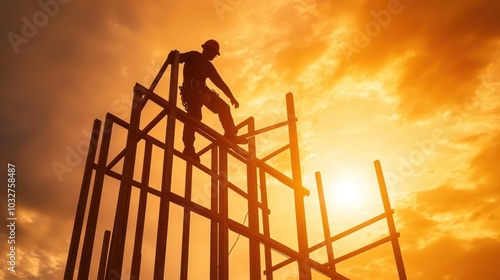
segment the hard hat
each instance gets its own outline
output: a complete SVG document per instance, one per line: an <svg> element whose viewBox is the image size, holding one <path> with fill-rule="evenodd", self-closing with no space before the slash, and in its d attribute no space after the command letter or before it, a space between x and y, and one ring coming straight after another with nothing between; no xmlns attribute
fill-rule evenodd
<svg viewBox="0 0 500 280"><path fill-rule="evenodd" d="M209 38L202 46L202 48L204 48L208 47L216 51L218 56L219 54L220 56L220 48L219 44L216 40L210 39Z"/></svg>

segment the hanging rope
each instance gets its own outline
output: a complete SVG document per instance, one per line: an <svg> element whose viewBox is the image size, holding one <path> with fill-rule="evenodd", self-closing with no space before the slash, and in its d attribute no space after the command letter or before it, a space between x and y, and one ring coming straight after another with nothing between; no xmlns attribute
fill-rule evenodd
<svg viewBox="0 0 500 280"><path fill-rule="evenodd" d="M239 239L241 234L238 234L238 235L230 250L229 251L228 256L229 256L237 243ZM244 219L243 224L244 226L246 221L247 220L248 214L248 213L249 212L247 212Z"/></svg>

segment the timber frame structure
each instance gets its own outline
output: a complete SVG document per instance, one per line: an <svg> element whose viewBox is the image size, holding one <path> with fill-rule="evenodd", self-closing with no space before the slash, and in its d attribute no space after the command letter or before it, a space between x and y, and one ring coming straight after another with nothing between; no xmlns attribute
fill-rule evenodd
<svg viewBox="0 0 500 280"><path fill-rule="evenodd" d="M308 242L304 198L309 195L309 190L303 186L302 182L294 102L292 93L286 94L287 120L262 129L256 129L252 116L237 126L247 129L248 150L234 145L208 126L193 119L176 106L177 102L179 62L179 52L175 51L175 58L171 68L168 101L157 95L154 91L168 65L166 61L149 88L136 84L129 123L108 112L101 132L101 120L95 120L85 167L65 272L64 279L89 279L91 271L97 271L97 279L142 279L141 270L147 251L143 248L146 213L148 197L155 196L159 198L159 208L155 249L149 258L154 260L153 279L172 279L166 267L167 243L169 223L169 213L173 204L183 208L182 239L180 259L180 280L189 279L188 268L190 249L190 219L194 213L208 220L210 231L209 274L206 279L229 279L230 262L229 231L245 237L248 241L249 279L276 279L275 272L295 262L299 280L312 279L312 269L329 279L350 279L337 272L336 264L387 242L391 242L399 278L406 279L404 266L394 221L380 162L375 160L375 167L384 208L384 213L335 236L331 237L320 172L315 173L325 241L311 246ZM277 181L293 193L298 250L288 246L271 236L270 211L268 204L268 178ZM345 255L335 258L331 243L383 219L387 220L389 236ZM176 125L180 122L193 124L198 135L202 136L209 144L197 153L210 160L207 165L193 161L174 148ZM119 182L118 194L112 231L106 230L102 242L98 244L95 239L105 183L105 179ZM257 157L255 136L287 125L290 143L262 158ZM196 170L209 176L209 206L200 204L193 200L193 177ZM228 205L229 192L246 200L248 211L248 226L229 218ZM163 154L162 164L161 189L149 186L153 148L160 149ZM228 156L246 166L246 186L240 188L229 180ZM185 162L184 196L172 191L174 166L174 157ZM109 158L112 132L117 126L127 130L125 147L113 158ZM289 150L291 162L291 178L266 163L269 159ZM162 110L150 122L141 124L141 112L148 102L156 104ZM134 189L140 192L135 222L130 222L131 194ZM150 131L166 118L166 133L163 141L150 135ZM321 248L326 249L328 262L321 263L311 258L309 254ZM133 248L126 247L126 239L131 223L134 227ZM127 253L131 258L130 274L123 274L124 258ZM140 179L134 179L138 161L142 164ZM280 262L273 259L273 251L285 256L285 260ZM93 247L102 247L98 263ZM121 173L113 170L121 164ZM144 149L138 149L139 142L143 144Z"/></svg>

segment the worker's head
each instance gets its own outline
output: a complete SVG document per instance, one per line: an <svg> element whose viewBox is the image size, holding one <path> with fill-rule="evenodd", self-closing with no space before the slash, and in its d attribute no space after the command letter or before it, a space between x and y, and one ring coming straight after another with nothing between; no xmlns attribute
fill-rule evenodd
<svg viewBox="0 0 500 280"><path fill-rule="evenodd" d="M210 39L211 40L207 40L202 46L203 50L203 54L211 61L212 60L218 55L220 55L220 49L219 44L216 40Z"/></svg>

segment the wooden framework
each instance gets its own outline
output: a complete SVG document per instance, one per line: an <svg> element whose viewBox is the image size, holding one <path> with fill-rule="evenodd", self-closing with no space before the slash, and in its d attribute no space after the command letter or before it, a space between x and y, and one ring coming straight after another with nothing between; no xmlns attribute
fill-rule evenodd
<svg viewBox="0 0 500 280"><path fill-rule="evenodd" d="M189 279L188 272L191 215L194 213L210 220L210 275L206 277L212 279L229 279L229 231L248 238L249 268L249 278L272 280L275 272L291 263L297 263L299 280L312 279L312 269L332 279L349 279L337 272L335 265L340 262L386 242L391 242L400 279L406 279L404 267L394 222L380 163L376 161L375 166L385 212L372 219L336 236L331 236L320 173L316 174L325 241L310 247L308 243L304 199L310 193L302 184L299 150L293 97L292 93L286 94L287 121L257 130L252 117L239 124L238 128L246 127L248 132L243 136L249 138L248 150L231 143L205 124L198 122L176 107L179 65L177 52L171 69L168 101L153 92L167 67L166 61L149 89L137 83L134 88L134 96L130 122L124 121L112 114L107 113L99 146L99 137L101 133L101 121L95 120L87 158L68 256L64 279L73 279L77 271L77 279L88 279L90 271L105 178L114 178L120 182L113 229L105 232L101 252L97 279L140 279L145 226L146 210L149 194L160 198L154 259L154 279L164 279L168 274L165 268L170 206L174 204L183 208L182 241L180 279ZM268 177L273 178L293 191L298 246L296 250L271 237L270 212L268 204ZM343 256L335 258L332 249L332 242L383 219L387 220L390 236ZM208 165L201 164L190 159L174 148L176 122L188 123L196 127L196 132L210 143L197 154L211 158ZM257 156L255 136L284 126L288 127L290 142L260 160ZM132 192L133 187L140 191L133 247L130 274L122 277L123 266ZM210 208L197 204L192 198L194 169L211 177ZM248 226L229 218L228 199L229 190L247 200L248 214ZM228 156L246 165L246 191L233 184L228 177ZM160 148L163 154L161 190L149 186L153 148ZM172 192L172 181L175 156L186 162L184 196ZM127 130L126 147L113 158L109 159L111 134L117 125ZM292 178L288 177L265 162L286 150L290 151ZM162 108L160 113L141 128L141 113L147 102L152 102ZM163 141L150 135L151 130L166 118L166 132ZM328 263L320 263L310 258L311 252L326 246ZM142 159L142 172L140 181L134 179L135 164L138 159ZM286 261L278 263L273 262L272 250L286 256ZM137 146L143 140L145 153L139 155ZM123 165L121 174L112 170L120 161ZM98 147L100 155L95 163ZM92 183L92 194L88 203ZM79 266L75 265L79 256ZM81 239L83 233L83 245Z"/></svg>

